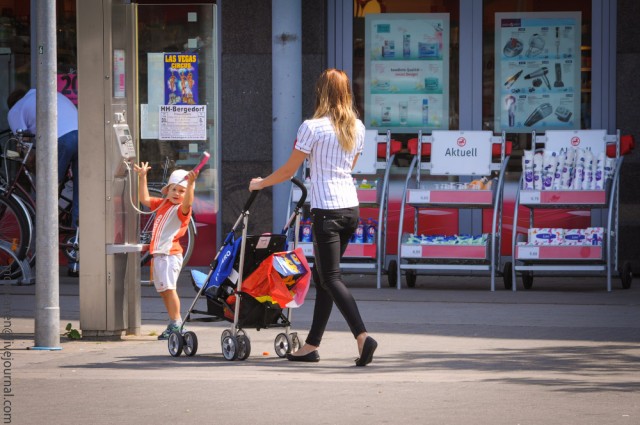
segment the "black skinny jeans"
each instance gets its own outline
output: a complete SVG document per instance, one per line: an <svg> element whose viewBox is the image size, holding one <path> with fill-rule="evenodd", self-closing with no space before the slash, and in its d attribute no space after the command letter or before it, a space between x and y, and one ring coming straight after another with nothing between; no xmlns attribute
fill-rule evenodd
<svg viewBox="0 0 640 425"><path fill-rule="evenodd" d="M315 259L313 270L313 277L317 292L311 329L306 339L307 344L319 346L332 310L333 302L338 307L355 338L366 330L353 296L342 280L340 262L352 235L358 226L359 214L359 207L333 210L311 209L314 252Z"/></svg>

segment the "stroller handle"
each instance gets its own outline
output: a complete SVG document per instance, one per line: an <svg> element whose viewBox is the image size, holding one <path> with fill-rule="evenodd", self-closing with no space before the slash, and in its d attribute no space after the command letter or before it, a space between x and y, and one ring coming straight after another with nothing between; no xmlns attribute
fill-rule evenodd
<svg viewBox="0 0 640 425"><path fill-rule="evenodd" d="M297 209L301 209L303 206L306 200L307 196L307 189L306 187L301 180L294 176L291 178L291 182L298 187L301 191L302 192L300 198L297 203L296 206Z"/></svg>
<svg viewBox="0 0 640 425"><path fill-rule="evenodd" d="M250 196L248 200L246 202L244 206L242 211L245 212L247 212L253 203L255 199L260 191L259 190L255 190L250 192Z"/></svg>
<svg viewBox="0 0 640 425"><path fill-rule="evenodd" d="M307 190L304 184L295 176L291 178L292 183L296 185L300 189L302 193L300 198L296 205L298 209L302 208L306 200L307 194ZM250 192L250 196L243 207L243 211L248 211L255 199L259 192L259 190L255 190Z"/></svg>

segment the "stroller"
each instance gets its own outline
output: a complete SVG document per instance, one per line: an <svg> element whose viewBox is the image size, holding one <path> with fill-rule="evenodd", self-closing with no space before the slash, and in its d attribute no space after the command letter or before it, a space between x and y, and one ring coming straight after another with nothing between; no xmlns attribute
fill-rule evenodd
<svg viewBox="0 0 640 425"><path fill-rule="evenodd" d="M291 309L302 305L309 287L310 270L302 249L297 247L301 210L307 195L305 185L294 176L291 181L303 192L281 234L246 235L250 208L259 191L252 192L241 213L213 260L208 275L192 269L191 280L197 294L187 312L184 322L203 322L226 321L234 324L222 332L221 345L224 358L228 360L247 360L251 351L250 340L244 329L251 327L259 330L264 328L285 327L284 331L275 337L274 346L277 356L282 357L302 346L296 332L290 333ZM198 339L193 331L182 332L182 326L180 331L175 331L168 337L168 350L171 356L178 357L184 352L186 356L194 356L198 348ZM286 251L289 229L294 228L294 251ZM196 303L202 295L206 298L207 311L195 309ZM241 230L241 237L236 236Z"/></svg>

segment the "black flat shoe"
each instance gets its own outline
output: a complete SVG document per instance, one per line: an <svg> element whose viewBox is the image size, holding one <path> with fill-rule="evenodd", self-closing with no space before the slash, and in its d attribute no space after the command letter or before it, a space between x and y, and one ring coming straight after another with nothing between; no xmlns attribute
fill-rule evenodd
<svg viewBox="0 0 640 425"><path fill-rule="evenodd" d="M368 336L365 340L362 351L361 357L356 359L355 362L356 366L365 366L371 362L373 358L373 355L376 349L378 344L373 338Z"/></svg>
<svg viewBox="0 0 640 425"><path fill-rule="evenodd" d="M315 350L310 352L305 355L294 355L290 353L288 353L286 357L289 361L308 362L318 362L320 361L320 357L317 350Z"/></svg>

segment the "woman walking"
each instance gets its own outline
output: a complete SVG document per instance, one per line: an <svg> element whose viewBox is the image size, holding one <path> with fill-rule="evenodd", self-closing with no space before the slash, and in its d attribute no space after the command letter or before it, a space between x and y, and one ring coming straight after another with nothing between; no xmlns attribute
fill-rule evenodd
<svg viewBox="0 0 640 425"><path fill-rule="evenodd" d="M315 91L316 105L313 117L303 122L298 131L296 144L288 161L266 178L255 178L250 181L249 190L258 190L289 180L309 156L311 185L310 196L315 264L313 274L317 292L311 328L303 347L286 357L291 361L318 362L320 358L318 351L334 302L342 314L357 342L359 356L355 362L357 366L365 366L371 362L378 343L368 335L354 298L342 280L340 262L352 235L356 230L359 219L359 203L351 172L363 148L365 129L354 108L349 78L342 70L328 69L322 73L317 82Z"/></svg>

